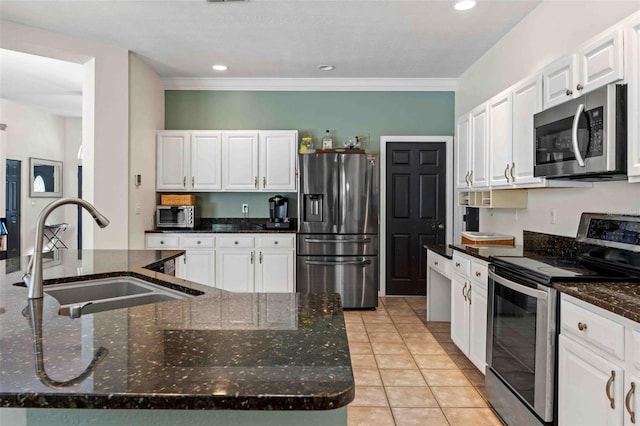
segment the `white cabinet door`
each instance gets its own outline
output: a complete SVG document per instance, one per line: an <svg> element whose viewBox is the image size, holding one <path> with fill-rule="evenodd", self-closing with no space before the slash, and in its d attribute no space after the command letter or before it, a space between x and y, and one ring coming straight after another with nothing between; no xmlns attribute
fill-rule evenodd
<svg viewBox="0 0 640 426"><path fill-rule="evenodd" d="M254 292L254 251L251 249L218 249L216 252L216 287L233 292Z"/></svg>
<svg viewBox="0 0 640 426"><path fill-rule="evenodd" d="M530 184L542 182L542 178L534 177L534 142L535 138L533 116L542 110L542 75L539 74L522 81L512 88L513 97L512 130L512 167L509 173L515 184Z"/></svg>
<svg viewBox="0 0 640 426"><path fill-rule="evenodd" d="M573 98L574 89L577 78L577 67L575 54L558 59L543 69L543 90L544 88L543 105L544 109L554 106Z"/></svg>
<svg viewBox="0 0 640 426"><path fill-rule="evenodd" d="M256 266L256 292L288 293L294 291L294 267L295 255L292 250L269 250L265 251L258 251L258 262Z"/></svg>
<svg viewBox="0 0 640 426"><path fill-rule="evenodd" d="M297 131L261 131L259 134L259 151L260 189L267 191L295 191L296 187Z"/></svg>
<svg viewBox="0 0 640 426"><path fill-rule="evenodd" d="M471 122L471 142L472 146L471 155L471 172L469 178L473 187L478 188L487 187L489 183L488 176L488 156L489 152L488 145L488 111L487 104L485 103L472 111L470 116Z"/></svg>
<svg viewBox="0 0 640 426"><path fill-rule="evenodd" d="M558 422L559 426L568 425L595 426L618 425L623 424L623 416L624 396L623 392L624 376L623 369L601 357L561 334L559 338L558 371ZM614 402L613 409L607 392Z"/></svg>
<svg viewBox="0 0 640 426"><path fill-rule="evenodd" d="M163 190L182 191L187 190L187 177L190 173L189 168L189 132L183 131L163 131L157 133L156 156L157 173L156 176L156 190Z"/></svg>
<svg viewBox="0 0 640 426"><path fill-rule="evenodd" d="M469 114L464 114L458 121L456 127L456 133L457 137L455 149L456 153L456 188L466 188L470 186L469 183L468 178L470 162L470 136L471 123Z"/></svg>
<svg viewBox="0 0 640 426"><path fill-rule="evenodd" d="M625 39L628 83L628 121L628 175L633 182L640 182L640 15L627 24L626 29L626 37Z"/></svg>
<svg viewBox="0 0 640 426"><path fill-rule="evenodd" d="M466 294L469 288L468 281L457 274L453 274L451 285L451 336L452 340L464 353L468 353L469 349L469 307Z"/></svg>
<svg viewBox="0 0 640 426"><path fill-rule="evenodd" d="M247 190L254 191L258 189L258 132L252 132L234 131L232 132L223 132L222 136L223 152L223 188L226 190L233 190L240 191Z"/></svg>
<svg viewBox="0 0 640 426"><path fill-rule="evenodd" d="M196 282L207 286L215 287L215 273L214 269L215 261L215 252L212 250L188 250L185 255L185 262L184 266L185 270L181 278Z"/></svg>
<svg viewBox="0 0 640 426"><path fill-rule="evenodd" d="M191 133L191 175L189 184L194 191L199 191L218 190L222 188L221 178L222 176L221 167L222 163L221 152L221 132L215 131L195 131Z"/></svg>
<svg viewBox="0 0 640 426"><path fill-rule="evenodd" d="M623 49L623 27L617 27L610 31L585 44L579 51L578 56L580 72L577 83L573 88L575 94L581 94L624 78Z"/></svg>
<svg viewBox="0 0 640 426"><path fill-rule="evenodd" d="M506 186L511 186L511 180L510 171L512 164L512 95L510 91L506 91L491 99L488 103L488 117L489 127L488 136L490 155L490 185L493 187Z"/></svg>
<svg viewBox="0 0 640 426"><path fill-rule="evenodd" d="M477 283L473 282L471 286L469 301L469 358L480 371L484 373L486 369L486 342L487 320L487 288Z"/></svg>

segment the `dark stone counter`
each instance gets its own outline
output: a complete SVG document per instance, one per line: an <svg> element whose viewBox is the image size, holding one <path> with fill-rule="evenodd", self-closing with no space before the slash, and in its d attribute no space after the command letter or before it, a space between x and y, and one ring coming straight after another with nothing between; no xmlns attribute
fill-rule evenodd
<svg viewBox="0 0 640 426"><path fill-rule="evenodd" d="M237 218L202 218L200 223L197 227L191 228L163 228L145 231L145 233L297 233L297 219L292 217L289 229L267 228L267 224L270 218L253 218L249 219Z"/></svg>
<svg viewBox="0 0 640 426"><path fill-rule="evenodd" d="M609 311L636 322L640 322L640 282L604 282L600 283L592 282L577 282L575 283L555 283L554 286L557 290Z"/></svg>
<svg viewBox="0 0 640 426"><path fill-rule="evenodd" d="M424 249L429 250L446 258L451 259L453 254L453 250L450 246L435 244L425 244L423 247Z"/></svg>
<svg viewBox="0 0 640 426"><path fill-rule="evenodd" d="M63 250L44 262L45 286L77 276L94 277L128 274L200 295L183 300L153 304L83 315L76 319L58 315L58 302L48 295L27 309L26 287L12 285L20 281L28 258L0 261L0 394L3 407L236 410L325 410L343 407L354 398L354 382L339 295L311 294L230 293L145 269L181 255L183 251L127 251L107 250L85 251Z"/></svg>

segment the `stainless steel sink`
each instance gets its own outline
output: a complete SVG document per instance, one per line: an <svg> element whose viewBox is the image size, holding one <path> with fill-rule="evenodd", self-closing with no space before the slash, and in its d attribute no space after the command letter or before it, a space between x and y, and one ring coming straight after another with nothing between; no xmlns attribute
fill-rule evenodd
<svg viewBox="0 0 640 426"><path fill-rule="evenodd" d="M119 276L108 278L85 280L47 286L44 287L44 292L57 300L60 305L59 315L66 315L76 318L84 314L100 312L104 311L160 302L187 299L191 295L154 284L132 276Z"/></svg>

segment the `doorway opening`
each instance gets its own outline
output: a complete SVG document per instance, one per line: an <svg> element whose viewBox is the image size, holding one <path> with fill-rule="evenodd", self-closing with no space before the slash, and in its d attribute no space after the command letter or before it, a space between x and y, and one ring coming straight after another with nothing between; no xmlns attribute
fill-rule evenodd
<svg viewBox="0 0 640 426"><path fill-rule="evenodd" d="M21 239L21 170L21 160L6 159L6 224L8 235L7 244L8 248L7 253L7 258L12 258L19 257L21 252L21 247L20 243Z"/></svg>

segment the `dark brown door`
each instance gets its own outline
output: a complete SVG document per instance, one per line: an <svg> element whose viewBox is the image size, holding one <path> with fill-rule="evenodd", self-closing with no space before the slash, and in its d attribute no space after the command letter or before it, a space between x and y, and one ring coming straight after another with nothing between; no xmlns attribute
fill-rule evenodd
<svg viewBox="0 0 640 426"><path fill-rule="evenodd" d="M8 244L7 258L19 257L21 252L20 243L21 190L20 180L21 172L21 161L8 159L6 162L6 214L8 237L7 246Z"/></svg>
<svg viewBox="0 0 640 426"><path fill-rule="evenodd" d="M409 143L387 143L386 186L386 295L426 295L425 277L426 267L425 244L445 244L446 186L446 143L407 142Z"/></svg>

